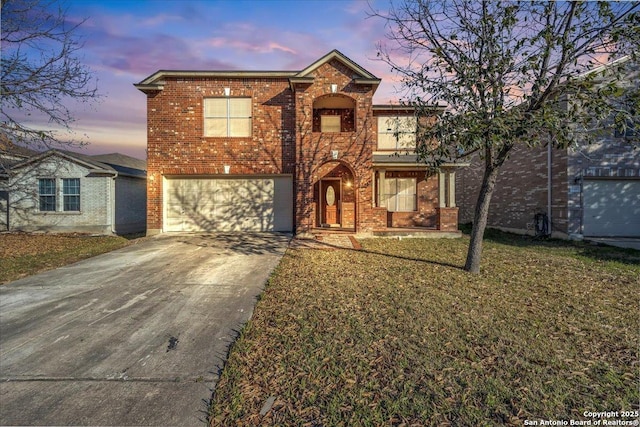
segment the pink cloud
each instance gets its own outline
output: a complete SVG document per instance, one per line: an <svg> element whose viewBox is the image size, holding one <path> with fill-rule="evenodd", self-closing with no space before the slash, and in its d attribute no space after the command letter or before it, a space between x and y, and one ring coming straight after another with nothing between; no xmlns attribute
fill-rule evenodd
<svg viewBox="0 0 640 427"><path fill-rule="evenodd" d="M182 16L165 14L159 14L139 21L139 26L150 27L156 27L168 24L172 21L184 21L184 18Z"/></svg>
<svg viewBox="0 0 640 427"><path fill-rule="evenodd" d="M220 48L232 47L240 51L260 53L268 53L276 51L279 51L295 55L297 54L296 50L275 41L270 41L262 38L254 39L247 39L243 40L238 38L226 37L214 37L206 40L203 44L209 47Z"/></svg>

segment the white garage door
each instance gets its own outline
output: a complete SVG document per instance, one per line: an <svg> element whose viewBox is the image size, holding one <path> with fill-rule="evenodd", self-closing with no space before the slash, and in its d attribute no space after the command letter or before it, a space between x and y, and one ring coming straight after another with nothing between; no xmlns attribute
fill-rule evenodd
<svg viewBox="0 0 640 427"><path fill-rule="evenodd" d="M583 187L584 205L584 236L619 237L640 237L640 180L589 180L585 179Z"/></svg>
<svg viewBox="0 0 640 427"><path fill-rule="evenodd" d="M293 225L293 201L292 178L288 176L278 176L276 177L244 178L187 178L183 177L165 178L164 184L164 231L276 231L291 232Z"/></svg>

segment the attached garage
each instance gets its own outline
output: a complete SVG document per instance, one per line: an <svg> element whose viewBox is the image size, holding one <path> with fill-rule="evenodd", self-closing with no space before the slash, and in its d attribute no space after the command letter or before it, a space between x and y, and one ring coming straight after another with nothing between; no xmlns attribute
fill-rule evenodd
<svg viewBox="0 0 640 427"><path fill-rule="evenodd" d="M164 178L164 232L256 231L268 231L291 232L293 228L293 189L291 176L232 177L191 177L178 176Z"/></svg>
<svg viewBox="0 0 640 427"><path fill-rule="evenodd" d="M583 235L593 237L640 237L640 179L585 179L583 186L584 210L583 224L584 226Z"/></svg>

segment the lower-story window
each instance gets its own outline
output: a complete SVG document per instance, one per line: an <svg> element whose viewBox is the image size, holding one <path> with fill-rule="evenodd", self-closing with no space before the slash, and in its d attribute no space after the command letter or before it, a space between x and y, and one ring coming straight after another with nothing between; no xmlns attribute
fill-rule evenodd
<svg viewBox="0 0 640 427"><path fill-rule="evenodd" d="M80 178L71 178L69 179L62 179L63 185L63 211L80 211Z"/></svg>
<svg viewBox="0 0 640 427"><path fill-rule="evenodd" d="M60 179L52 178L38 178L38 203L39 211L44 212L54 212L58 211L69 212L80 212L80 178L64 178Z"/></svg>
<svg viewBox="0 0 640 427"><path fill-rule="evenodd" d="M51 178L42 178L38 180L38 187L39 209L41 211L56 211L56 183L55 179Z"/></svg>
<svg viewBox="0 0 640 427"><path fill-rule="evenodd" d="M389 212L403 212L416 211L416 178L386 178L381 189L380 202L381 206L386 207Z"/></svg>

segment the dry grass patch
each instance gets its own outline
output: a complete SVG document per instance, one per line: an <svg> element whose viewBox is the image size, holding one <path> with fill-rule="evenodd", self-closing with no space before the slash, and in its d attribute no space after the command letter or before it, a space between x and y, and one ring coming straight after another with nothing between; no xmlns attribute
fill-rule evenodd
<svg viewBox="0 0 640 427"><path fill-rule="evenodd" d="M130 242L126 238L115 236L93 236L85 234L42 234L20 233L1 233L0 238L0 284L6 283L31 274L65 265L126 246Z"/></svg>
<svg viewBox="0 0 640 427"><path fill-rule="evenodd" d="M214 395L211 410L212 425L376 426L385 425L523 425L525 419L582 419L584 410L605 411L637 408L639 384L638 372L640 265L635 251L604 250L612 257L593 256L585 248L558 242L541 244L502 236L507 241L486 241L482 274L474 276L461 271L469 239L449 240L406 239L401 241L380 239L363 241L363 250L289 250L269 282L253 316L233 348ZM265 415L259 414L266 400L273 395L275 403Z"/></svg>

